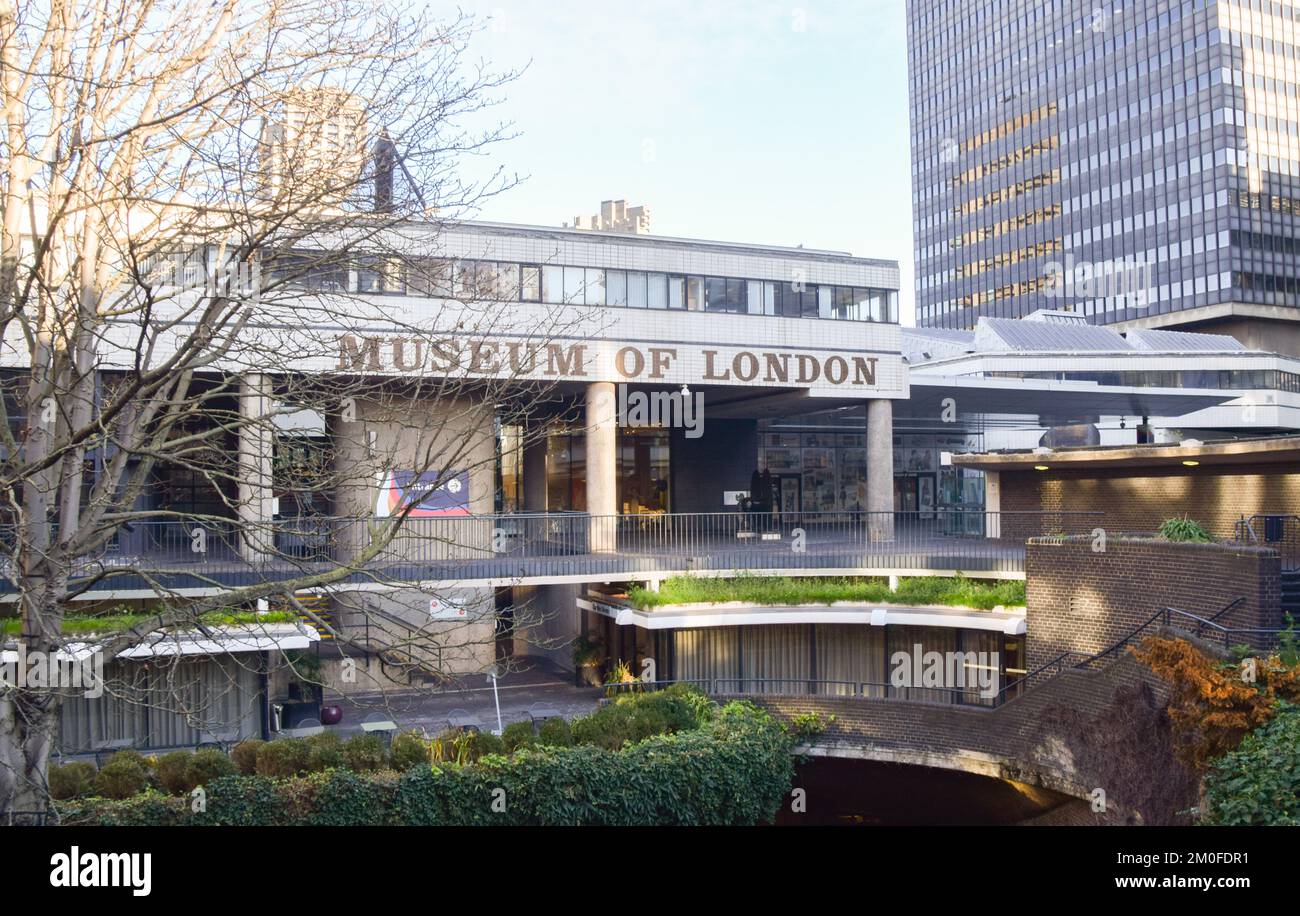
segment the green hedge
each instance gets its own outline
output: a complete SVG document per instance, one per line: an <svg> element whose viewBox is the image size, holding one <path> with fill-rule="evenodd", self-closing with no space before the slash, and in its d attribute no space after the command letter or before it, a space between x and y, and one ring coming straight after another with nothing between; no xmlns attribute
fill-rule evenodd
<svg viewBox="0 0 1300 916"><path fill-rule="evenodd" d="M1207 824L1229 826L1300 826L1300 709L1288 706L1266 724L1248 734L1238 747L1213 764L1205 780L1206 811L1204 819Z"/></svg>
<svg viewBox="0 0 1300 916"><path fill-rule="evenodd" d="M238 775L216 778L206 788L206 811L193 812L190 800L151 793L127 800L85 799L60 804L57 809L64 824L320 825L331 826L374 824L423 825L745 825L770 821L785 798L794 774L790 740L784 728L765 711L747 702L734 702L715 712L699 729L653 736L615 750L591 745L524 748L511 756L489 755L470 765L419 766L404 772L357 773L340 769L289 778Z"/></svg>

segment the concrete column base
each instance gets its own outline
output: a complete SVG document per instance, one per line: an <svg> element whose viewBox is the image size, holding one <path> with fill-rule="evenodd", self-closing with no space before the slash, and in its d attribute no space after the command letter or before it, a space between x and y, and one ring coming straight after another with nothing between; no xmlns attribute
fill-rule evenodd
<svg viewBox="0 0 1300 916"><path fill-rule="evenodd" d="M867 488L868 536L871 541L892 541L894 536L893 447L892 401L885 399L874 399L867 402Z"/></svg>
<svg viewBox="0 0 1300 916"><path fill-rule="evenodd" d="M586 396L586 489L587 511L591 521L589 536L589 549L595 553L611 553L617 551L617 527L618 523L616 438L617 434L617 409L615 384L610 382L596 382L588 385Z"/></svg>

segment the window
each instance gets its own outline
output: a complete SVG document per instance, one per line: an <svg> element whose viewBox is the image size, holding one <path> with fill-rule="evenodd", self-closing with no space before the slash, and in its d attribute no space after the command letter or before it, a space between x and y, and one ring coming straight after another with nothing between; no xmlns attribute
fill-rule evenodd
<svg viewBox="0 0 1300 916"><path fill-rule="evenodd" d="M523 265L521 269L521 275L520 298L524 301L536 302L541 300L541 268L534 265Z"/></svg>
<svg viewBox="0 0 1300 916"><path fill-rule="evenodd" d="M627 274L622 271L608 270L606 274L606 304L613 306L628 306Z"/></svg>
<svg viewBox="0 0 1300 916"><path fill-rule="evenodd" d="M495 298L502 301L518 301L520 297L520 268L518 264L500 262L495 265L496 271Z"/></svg>
<svg viewBox="0 0 1300 916"><path fill-rule="evenodd" d="M668 309L682 309L685 305L684 291L685 285L685 278L678 276L668 276L667 281L668 298L667 296Z"/></svg>
<svg viewBox="0 0 1300 916"><path fill-rule="evenodd" d="M695 311L702 310L703 304L703 280L699 277L688 277L686 280L686 309Z"/></svg>
<svg viewBox="0 0 1300 916"><path fill-rule="evenodd" d="M816 288L817 298L817 313L816 317L824 319L829 319L834 317L833 312L833 304L832 300L833 288L828 286L819 286Z"/></svg>
<svg viewBox="0 0 1300 916"><path fill-rule="evenodd" d="M406 275L407 288L412 295L429 296L435 298L448 298L451 293L451 264L446 260L421 258L412 260L408 265Z"/></svg>
<svg viewBox="0 0 1300 916"><path fill-rule="evenodd" d="M727 311L739 313L745 311L744 281L737 279L727 279Z"/></svg>
<svg viewBox="0 0 1300 916"><path fill-rule="evenodd" d="M564 268L557 266L546 265L542 267L542 301L549 303L560 303L564 301Z"/></svg>
<svg viewBox="0 0 1300 916"><path fill-rule="evenodd" d="M657 308L661 309L671 307L669 291L671 278L663 274L647 274L647 304L649 308ZM678 295L678 303L676 307L680 307L680 289Z"/></svg>
<svg viewBox="0 0 1300 916"><path fill-rule="evenodd" d="M585 268L577 267L564 267L563 272L564 282L562 299L558 300L567 303L584 303Z"/></svg>
<svg viewBox="0 0 1300 916"><path fill-rule="evenodd" d="M853 289L848 287L833 287L833 317L842 320L852 320L857 316Z"/></svg>
<svg viewBox="0 0 1300 916"><path fill-rule="evenodd" d="M585 305L606 305L605 286L605 270L597 268L586 268L584 289L585 293Z"/></svg>
<svg viewBox="0 0 1300 916"><path fill-rule="evenodd" d="M627 305L634 308L647 308L646 274L639 272L629 272L626 274L627 280Z"/></svg>
<svg viewBox="0 0 1300 916"><path fill-rule="evenodd" d="M705 278L703 282L704 298L703 308L708 311L727 311L726 292L726 280L721 278Z"/></svg>
<svg viewBox="0 0 1300 916"><path fill-rule="evenodd" d="M454 270L452 293L454 298L463 301L471 300L477 297L477 266L475 261L457 261Z"/></svg>
<svg viewBox="0 0 1300 916"><path fill-rule="evenodd" d="M819 318L818 287L802 284L802 289L798 292L800 305L798 314L806 318Z"/></svg>
<svg viewBox="0 0 1300 916"><path fill-rule="evenodd" d="M364 256L358 259L356 273L358 293L371 294L402 291L402 284L400 278L400 266L397 262L374 256Z"/></svg>

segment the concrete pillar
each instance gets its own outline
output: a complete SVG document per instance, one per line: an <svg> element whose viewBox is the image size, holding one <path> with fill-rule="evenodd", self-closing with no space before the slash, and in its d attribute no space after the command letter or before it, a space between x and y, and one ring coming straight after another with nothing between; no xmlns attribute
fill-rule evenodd
<svg viewBox="0 0 1300 916"><path fill-rule="evenodd" d="M529 513L547 512L546 454L547 441L542 429L526 431L523 452L523 510Z"/></svg>
<svg viewBox="0 0 1300 916"><path fill-rule="evenodd" d="M274 540L271 525L274 515L273 480L273 452L274 434L270 417L272 388L270 376L254 372L240 377L238 404L240 422L238 437L238 458L239 474L237 514L240 528L239 545L241 557L250 561L265 559L273 550Z"/></svg>
<svg viewBox="0 0 1300 916"><path fill-rule="evenodd" d="M326 415L332 455L333 513L335 517L333 537L336 563L349 563L365 545L367 521L376 513L377 489L373 462L367 438L369 434L361 414L361 405L349 398L347 403Z"/></svg>
<svg viewBox="0 0 1300 916"><path fill-rule="evenodd" d="M867 510L869 514L868 537L875 542L893 540L894 534L893 512L894 508L893 485L893 442L892 401L888 399L875 399L867 401Z"/></svg>
<svg viewBox="0 0 1300 916"><path fill-rule="evenodd" d="M610 382L595 382L588 385L586 395L586 492L587 512L593 518L590 534L590 549L594 552L614 552L617 548L617 466L616 455L617 411L615 385Z"/></svg>
<svg viewBox="0 0 1300 916"><path fill-rule="evenodd" d="M987 538L1001 538L1001 500L1000 471L985 471L985 504L986 534Z"/></svg>

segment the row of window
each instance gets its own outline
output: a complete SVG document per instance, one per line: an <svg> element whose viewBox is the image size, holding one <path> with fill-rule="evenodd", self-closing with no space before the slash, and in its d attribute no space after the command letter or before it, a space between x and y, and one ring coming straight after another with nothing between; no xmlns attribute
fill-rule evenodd
<svg viewBox="0 0 1300 916"><path fill-rule="evenodd" d="M319 291L367 294L398 294L473 301L484 300L579 304L617 307L684 310L895 323L897 319L897 291L810 283L693 276L585 267L463 260L361 258L350 271L344 264L321 263L318 254L294 253L278 256L270 271L275 279Z"/></svg>
<svg viewBox="0 0 1300 916"><path fill-rule="evenodd" d="M1046 379L1060 381L1085 381L1107 386L1234 390L1275 390L1289 392L1300 392L1300 375L1279 370L1265 369L1246 370L1150 370L1083 372L1023 371L997 371L986 373L988 377L1019 379Z"/></svg>

